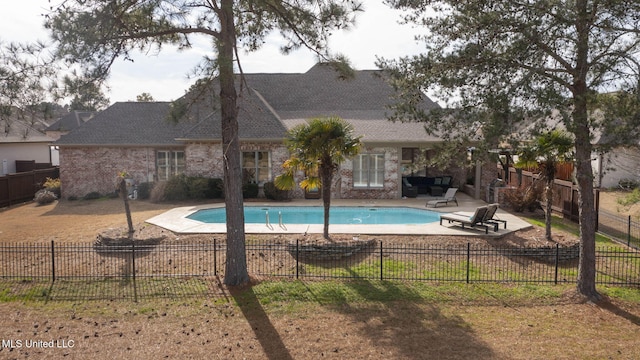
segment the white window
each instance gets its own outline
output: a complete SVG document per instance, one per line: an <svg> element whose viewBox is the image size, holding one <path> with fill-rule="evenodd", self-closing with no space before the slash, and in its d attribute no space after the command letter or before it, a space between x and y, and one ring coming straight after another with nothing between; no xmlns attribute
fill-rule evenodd
<svg viewBox="0 0 640 360"><path fill-rule="evenodd" d="M243 152L242 157L242 163L244 176L248 176L254 183L263 184L271 180L271 164L270 153L267 151L253 151L249 152Z"/></svg>
<svg viewBox="0 0 640 360"><path fill-rule="evenodd" d="M358 154L353 161L353 179L354 187L363 188L382 188L384 185L384 175L385 167L384 154Z"/></svg>
<svg viewBox="0 0 640 360"><path fill-rule="evenodd" d="M157 163L157 172L159 181L168 180L171 176L180 174L184 172L185 168L185 156L184 151L179 151L164 150L160 151L157 151L156 155Z"/></svg>

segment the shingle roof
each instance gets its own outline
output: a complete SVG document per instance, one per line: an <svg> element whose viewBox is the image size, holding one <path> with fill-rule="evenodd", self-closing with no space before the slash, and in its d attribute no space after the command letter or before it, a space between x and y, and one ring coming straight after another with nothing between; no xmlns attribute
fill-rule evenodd
<svg viewBox="0 0 640 360"><path fill-rule="evenodd" d="M238 121L238 131L240 139L250 140L276 140L284 138L287 130L280 120L264 102L256 92L250 89L242 93L242 94L237 100L239 108ZM221 115L219 111L212 111L209 115L185 133L182 138L186 140L221 140Z"/></svg>
<svg viewBox="0 0 640 360"><path fill-rule="evenodd" d="M67 134L62 136L56 143L62 145L175 145L180 144L175 138L188 127L192 127L194 123L181 123L175 124L167 120L170 104L169 102L118 102L99 113L90 121Z"/></svg>
<svg viewBox="0 0 640 360"><path fill-rule="evenodd" d="M338 78L338 74L328 64L317 64L304 74L246 74L247 82L252 88L256 89L275 110L288 129L313 117L338 116L350 123L354 128L354 133L362 136L364 142L399 142L408 143L441 141L436 137L427 135L423 123L409 122L392 122L388 120L390 113L388 107L392 102L394 91L384 78L384 72L377 70L355 71L355 78L344 80ZM438 105L424 96L423 109L437 109Z"/></svg>
<svg viewBox="0 0 640 360"><path fill-rule="evenodd" d="M4 120L0 119L0 143L34 143L51 142L52 138L49 137L35 127L21 120Z"/></svg>
<svg viewBox="0 0 640 360"><path fill-rule="evenodd" d="M45 129L48 131L70 131L85 123L87 121L93 116L94 116L96 112L90 111L77 111L77 110L69 113L62 117L51 125Z"/></svg>
<svg viewBox="0 0 640 360"><path fill-rule="evenodd" d="M387 119L389 112L387 105L391 105L394 89L384 80L382 71L372 70L355 71L355 78L345 80L339 79L337 74L329 64L317 64L304 74L246 74L247 83L263 95L265 99L277 112L282 119L291 119L310 118L322 116L338 116L344 119ZM425 97L425 108L435 108L439 106Z"/></svg>
<svg viewBox="0 0 640 360"><path fill-rule="evenodd" d="M428 142L439 141L436 137L428 136L421 123L394 123L387 120L389 114L388 105L392 102L393 89L385 80L381 71L356 71L354 79L340 80L337 73L328 65L319 63L304 74L244 74L247 86L239 93L238 104L240 109L238 117L239 137L245 140L278 140L284 138L288 129L310 118L328 116L339 116L353 125L356 134L363 136L364 142ZM201 98L185 117L192 119L174 124L166 120L170 107L169 102L131 102L117 103L99 113L90 121L57 140L59 145L164 145L181 144L187 141L221 141L221 124L219 111L213 99L218 92L215 84L197 98ZM439 107L425 96L423 105L426 109Z"/></svg>

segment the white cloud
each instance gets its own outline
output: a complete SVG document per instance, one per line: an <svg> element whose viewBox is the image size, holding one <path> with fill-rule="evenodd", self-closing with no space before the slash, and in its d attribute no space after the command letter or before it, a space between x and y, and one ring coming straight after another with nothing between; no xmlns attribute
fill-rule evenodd
<svg viewBox="0 0 640 360"><path fill-rule="evenodd" d="M143 55L135 56L134 62L118 61L112 68L109 97L112 102L134 100L139 93L148 92L158 101L168 101L180 97L193 81L186 77L205 54L211 55L210 47L211 41L198 39L194 48L181 52L169 47L164 48L160 54ZM399 25L400 13L390 9L379 0L364 0L365 12L359 14L355 28L347 32L335 33L331 39L332 52L346 55L356 69L374 69L376 57L394 58L419 53L420 47L414 40L415 30L406 25ZM4 3L0 19L0 38L3 42L45 40L49 37L42 24L49 5L49 0L31 0L27 1ZM305 72L317 61L315 55L306 50L299 50L287 56L280 54L277 35L273 35L260 51L248 54L240 53L243 70L250 73L263 72L269 73L280 72Z"/></svg>

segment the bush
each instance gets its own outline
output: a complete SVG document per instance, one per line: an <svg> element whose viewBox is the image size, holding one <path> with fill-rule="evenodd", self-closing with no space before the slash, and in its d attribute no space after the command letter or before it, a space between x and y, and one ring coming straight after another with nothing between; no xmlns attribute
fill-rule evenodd
<svg viewBox="0 0 640 360"><path fill-rule="evenodd" d="M640 184L637 180L626 178L628 179L623 179L619 180L618 185L621 189L626 190L632 190L638 188Z"/></svg>
<svg viewBox="0 0 640 360"><path fill-rule="evenodd" d="M144 185L152 188L148 197L143 197L143 192L148 191L141 186L145 183L139 185L138 190L138 194L139 198L149 198L152 202L169 201L196 200L219 198L223 197L223 183L222 179L216 178L209 178L198 176L177 175L172 177L167 181L159 182L149 185Z"/></svg>
<svg viewBox="0 0 640 360"><path fill-rule="evenodd" d="M61 182L59 178L52 179L52 178L47 177L46 180L43 185L43 188L51 192L52 192L59 198L61 194L60 190L61 188Z"/></svg>
<svg viewBox="0 0 640 360"><path fill-rule="evenodd" d="M631 192L626 194L622 197L617 199L617 202L621 205L626 206L630 206L640 202L640 188L635 187Z"/></svg>
<svg viewBox="0 0 640 360"><path fill-rule="evenodd" d="M153 202L160 202L165 200L165 190L167 185L167 181L162 181L155 183L150 193L150 200Z"/></svg>
<svg viewBox="0 0 640 360"><path fill-rule="evenodd" d="M188 197L189 191L187 183L187 179L186 175L179 175L170 177L165 186L164 193L164 200L171 201L179 201L186 200Z"/></svg>
<svg viewBox="0 0 640 360"><path fill-rule="evenodd" d="M219 178L209 178L208 181L208 186L206 194L206 198L215 199L223 198L224 196L224 187L223 180Z"/></svg>
<svg viewBox="0 0 640 360"><path fill-rule="evenodd" d="M87 194L82 198L85 200L93 200L101 198L101 194L97 192L94 191Z"/></svg>
<svg viewBox="0 0 640 360"><path fill-rule="evenodd" d="M542 187L538 185L534 184L529 186L522 186L516 189L512 189L504 192L504 198L506 203L516 212L523 212L525 209L532 212L540 208L540 201L542 198Z"/></svg>
<svg viewBox="0 0 640 360"><path fill-rule="evenodd" d="M35 195L34 200L35 201L40 205L48 204L54 202L58 198L53 192L46 189L43 189L38 191Z"/></svg>
<svg viewBox="0 0 640 360"><path fill-rule="evenodd" d="M245 198L256 198L258 197L259 189L259 185L254 183L247 183L242 186L243 196Z"/></svg>
<svg viewBox="0 0 640 360"><path fill-rule="evenodd" d="M139 199L145 200L150 198L152 189L153 189L154 185L154 183L150 182L142 182L144 183L140 183L137 187L137 194Z"/></svg>
<svg viewBox="0 0 640 360"><path fill-rule="evenodd" d="M263 188L265 196L268 199L279 201L287 200L289 197L289 192L285 190L278 189L273 182L266 182Z"/></svg>
<svg viewBox="0 0 640 360"><path fill-rule="evenodd" d="M202 177L187 177L186 179L187 197L190 199L204 199L207 197L207 193L209 189L209 179Z"/></svg>

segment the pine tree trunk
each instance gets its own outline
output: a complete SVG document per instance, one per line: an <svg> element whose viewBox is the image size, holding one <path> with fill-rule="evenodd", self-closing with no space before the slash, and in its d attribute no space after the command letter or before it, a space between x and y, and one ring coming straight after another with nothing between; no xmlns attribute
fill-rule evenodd
<svg viewBox="0 0 640 360"><path fill-rule="evenodd" d="M572 130L575 136L576 164L576 174L579 192L580 254L577 289L583 295L594 300L600 298L595 285L596 270L595 245L595 218L593 184L593 170L591 164L592 147L591 142L587 103L587 98L589 91L587 84L587 75L589 60L589 43L590 9L587 0L576 0L576 8L577 12L576 23L577 46L576 57L576 67L573 82L572 92L574 105Z"/></svg>
<svg viewBox="0 0 640 360"><path fill-rule="evenodd" d="M219 16L221 23L221 38L218 43L221 118L222 122L222 145L224 150L223 155L227 237L227 247L224 284L234 286L249 283L246 258L244 220L242 189L242 173L238 130L237 107L233 57L236 42L232 0L222 0Z"/></svg>

